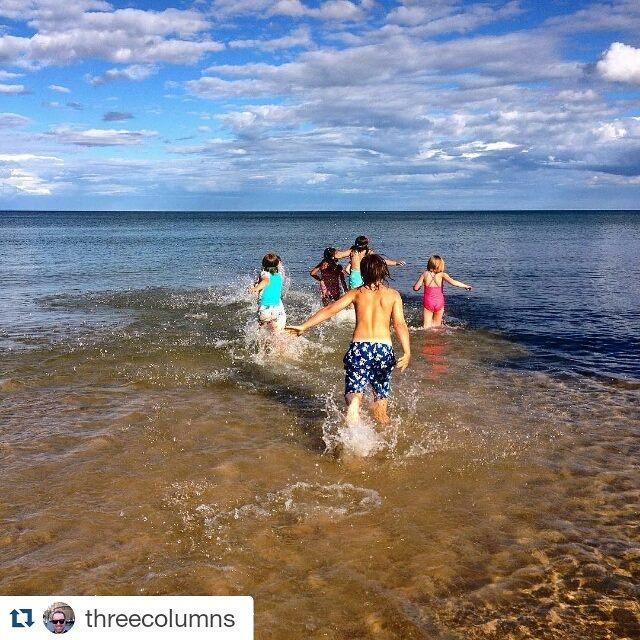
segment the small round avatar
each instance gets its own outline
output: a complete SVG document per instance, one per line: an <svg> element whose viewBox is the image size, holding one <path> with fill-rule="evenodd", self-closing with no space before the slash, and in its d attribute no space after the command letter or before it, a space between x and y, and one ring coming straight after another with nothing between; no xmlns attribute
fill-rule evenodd
<svg viewBox="0 0 640 640"><path fill-rule="evenodd" d="M71 606L63 602L54 602L43 612L43 623L48 630L54 634L60 634L67 633L73 626L75 622L75 614Z"/></svg>

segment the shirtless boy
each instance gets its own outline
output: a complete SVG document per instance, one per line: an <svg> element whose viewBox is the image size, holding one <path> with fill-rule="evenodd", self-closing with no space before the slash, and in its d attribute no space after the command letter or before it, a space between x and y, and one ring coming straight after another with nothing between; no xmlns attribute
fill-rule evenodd
<svg viewBox="0 0 640 640"><path fill-rule="evenodd" d="M353 289L362 285L363 283L360 266L361 260L366 256L374 253L373 249L369 246L369 239L365 236L358 236L353 246L345 250L337 250L334 255L336 260L349 257L350 261L349 280L349 288ZM382 256L385 262L389 266L405 266L405 262L401 260L396 260Z"/></svg>
<svg viewBox="0 0 640 640"><path fill-rule="evenodd" d="M370 384L374 391L373 415L380 424L388 424L387 408L391 374L394 366L404 372L410 362L410 345L408 328L404 318L403 305L400 294L385 284L389 274L387 264L381 256L372 253L363 257L359 265L363 280L362 286L350 290L338 300L318 311L300 325L286 327L287 331L299 336L311 328L329 319L352 303L355 307L356 324L350 346L343 359L345 370L345 398L347 405L347 425L357 424L364 390ZM396 360L392 345L390 327L391 322L402 345L403 355Z"/></svg>

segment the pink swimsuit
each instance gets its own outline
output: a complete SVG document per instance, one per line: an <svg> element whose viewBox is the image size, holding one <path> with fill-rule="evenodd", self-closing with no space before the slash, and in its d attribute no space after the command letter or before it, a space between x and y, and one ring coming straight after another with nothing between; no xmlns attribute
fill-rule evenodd
<svg viewBox="0 0 640 640"><path fill-rule="evenodd" d="M443 291L443 285L437 286L429 286L425 283L423 294L423 307L433 313L439 312L444 309L445 303ZM436 276L432 274L432 278L429 284L434 284Z"/></svg>

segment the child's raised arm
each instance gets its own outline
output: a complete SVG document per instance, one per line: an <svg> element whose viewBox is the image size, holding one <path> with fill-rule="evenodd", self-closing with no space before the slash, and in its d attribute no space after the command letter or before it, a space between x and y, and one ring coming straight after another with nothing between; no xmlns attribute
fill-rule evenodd
<svg viewBox="0 0 640 640"><path fill-rule="evenodd" d="M424 284L425 272L422 272L416 281L413 285L413 290L415 291L419 291L419 290L423 285Z"/></svg>
<svg viewBox="0 0 640 640"><path fill-rule="evenodd" d="M334 256L336 260L342 259L350 256L351 254L351 249L348 249L344 250L336 250Z"/></svg>
<svg viewBox="0 0 640 640"><path fill-rule="evenodd" d="M259 293L268 286L270 278L263 272L261 275L259 280L256 285L249 287L250 293Z"/></svg>
<svg viewBox="0 0 640 640"><path fill-rule="evenodd" d="M321 263L311 269L310 272L311 277L319 281L323 280L322 279L320 272L322 263Z"/></svg>
<svg viewBox="0 0 640 640"><path fill-rule="evenodd" d="M456 287L461 288L468 290L472 290L472 287L460 281L454 279L446 273L442 274L443 279L448 283Z"/></svg>

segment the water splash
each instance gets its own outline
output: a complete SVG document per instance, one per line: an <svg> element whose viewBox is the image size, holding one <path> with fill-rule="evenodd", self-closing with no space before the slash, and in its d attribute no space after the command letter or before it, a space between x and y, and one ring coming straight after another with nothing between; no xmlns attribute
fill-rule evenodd
<svg viewBox="0 0 640 640"><path fill-rule="evenodd" d="M274 492L270 492L263 496L256 496L254 502L239 505L231 509L221 510L214 504L200 504L195 509L195 513L188 512L188 518L201 517L207 538L226 543L233 529L240 528L244 531L254 523L268 519L274 519L274 526L322 518L339 519L363 516L382 506L382 498L377 491L347 483L322 484L303 481L299 481Z"/></svg>

